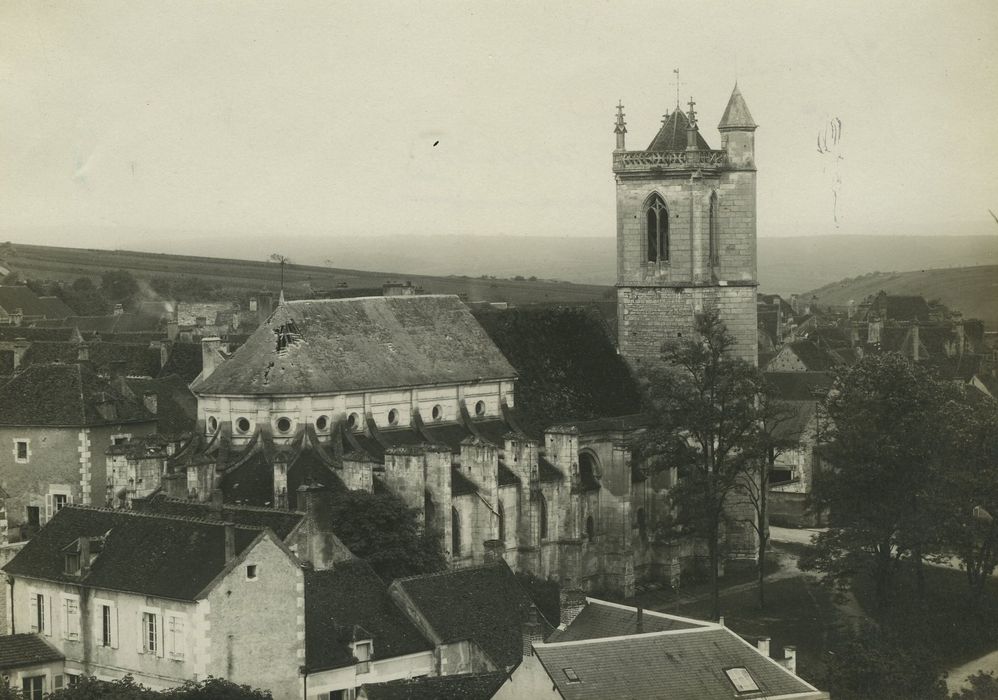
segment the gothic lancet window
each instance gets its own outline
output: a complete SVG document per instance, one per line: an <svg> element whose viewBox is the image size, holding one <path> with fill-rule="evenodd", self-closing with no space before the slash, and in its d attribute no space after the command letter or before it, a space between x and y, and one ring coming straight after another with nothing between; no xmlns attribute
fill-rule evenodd
<svg viewBox="0 0 998 700"><path fill-rule="evenodd" d="M646 211L647 244L648 262L669 262L669 213L663 200L658 194L654 194L648 203Z"/></svg>
<svg viewBox="0 0 998 700"><path fill-rule="evenodd" d="M709 265L714 266L719 265L718 212L718 200L716 191L712 191L709 202Z"/></svg>
<svg viewBox="0 0 998 700"><path fill-rule="evenodd" d="M539 536L541 540L548 539L548 520L547 501L543 494L539 494L538 504L539 530Z"/></svg>
<svg viewBox="0 0 998 700"><path fill-rule="evenodd" d="M461 555L461 528L460 515L457 509L452 507L452 555L456 557Z"/></svg>
<svg viewBox="0 0 998 700"><path fill-rule="evenodd" d="M499 501L497 510L498 528L498 539L504 543L506 542L505 519L505 510L503 504Z"/></svg>

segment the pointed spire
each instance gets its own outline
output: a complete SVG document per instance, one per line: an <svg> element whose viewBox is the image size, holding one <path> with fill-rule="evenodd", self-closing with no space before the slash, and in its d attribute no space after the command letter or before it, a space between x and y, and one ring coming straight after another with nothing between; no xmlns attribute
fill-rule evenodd
<svg viewBox="0 0 998 700"><path fill-rule="evenodd" d="M754 130L757 126L753 119L736 82L728 103L718 127L720 130L733 129Z"/></svg>
<svg viewBox="0 0 998 700"><path fill-rule="evenodd" d="M616 135L616 151L621 151L625 150L625 134L627 133L626 124L624 120L624 107L621 100L619 101L617 107L617 112L614 132Z"/></svg>

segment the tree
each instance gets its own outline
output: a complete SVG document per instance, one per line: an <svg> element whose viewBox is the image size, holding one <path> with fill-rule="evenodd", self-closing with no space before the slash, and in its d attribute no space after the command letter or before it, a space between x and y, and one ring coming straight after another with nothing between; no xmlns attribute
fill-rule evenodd
<svg viewBox="0 0 998 700"><path fill-rule="evenodd" d="M398 578L441 570L447 565L442 549L440 533L419 527L417 510L408 508L398 497L387 493L373 493L357 490L334 495L332 506L332 521L337 523L336 533L340 540L358 557L367 561L379 576L388 581Z"/></svg>
<svg viewBox="0 0 998 700"><path fill-rule="evenodd" d="M73 309L78 315L87 316L95 316L104 315L110 312L111 308L109 300L88 276L75 279L69 286L62 286L59 290L59 295L65 303Z"/></svg>
<svg viewBox="0 0 998 700"><path fill-rule="evenodd" d="M101 276L101 290L106 297L110 299L112 303L120 303L124 305L130 305L133 299L139 292L139 284L132 274L126 270L107 270Z"/></svg>
<svg viewBox="0 0 998 700"><path fill-rule="evenodd" d="M102 681L92 677L83 677L75 684L49 694L45 697L54 700L273 700L270 691L258 690L226 680L210 676L202 681L188 681L178 687L160 691L154 691L136 682L132 676L127 675L119 681ZM5 697L0 693L0 700Z"/></svg>
<svg viewBox="0 0 998 700"><path fill-rule="evenodd" d="M985 673L983 670L967 678L970 688L964 688L959 691L955 692L950 696L951 700L992 700L998 696L998 680L992 672Z"/></svg>
<svg viewBox="0 0 998 700"><path fill-rule="evenodd" d="M928 371L896 353L869 356L840 373L824 407L829 418L826 455L833 468L814 483L813 502L829 512L829 530L817 537L814 556L805 564L840 580L859 571L869 571L874 577L878 605L889 604L898 571L905 560L914 564L920 594L924 594L923 561L937 543L940 534L937 492L940 471L946 454L944 432L955 395L953 386L935 379Z"/></svg>
<svg viewBox="0 0 998 700"><path fill-rule="evenodd" d="M667 342L662 348L663 367L648 370L646 388L655 422L634 447L634 457L645 463L647 471L677 467L680 479L668 496L676 511L676 522L679 532L688 532L704 539L708 549L713 618L720 617L718 570L722 532L733 520L727 516L731 504L753 472L753 459L758 457L758 398L762 385L761 374L754 366L729 354L734 342L715 309L710 309L696 319L697 337Z"/></svg>

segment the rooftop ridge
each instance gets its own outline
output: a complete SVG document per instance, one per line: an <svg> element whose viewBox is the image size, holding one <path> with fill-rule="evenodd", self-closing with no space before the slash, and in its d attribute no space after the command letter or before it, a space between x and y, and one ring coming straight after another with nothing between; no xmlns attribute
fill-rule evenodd
<svg viewBox="0 0 998 700"><path fill-rule="evenodd" d="M459 298L458 294L418 294L420 295L376 296L368 296L348 297L321 299L301 299L284 302L286 306L292 306L319 303L323 304L330 303L346 303L360 300L383 299L396 300L394 299L407 300L414 297L425 298Z"/></svg>
<svg viewBox="0 0 998 700"><path fill-rule="evenodd" d="M297 510L284 510L271 507L246 504L223 504L223 508L256 512L278 513L292 515L299 515L303 516L307 513ZM195 501L164 495L158 495L156 500L180 504L191 505L198 507L210 508L211 504L208 502Z"/></svg>
<svg viewBox="0 0 998 700"><path fill-rule="evenodd" d="M81 511L114 513L131 517L179 521L216 526L226 526L230 525L238 529L256 531L261 531L270 529L262 526L250 525L217 519L175 515L171 514L151 513L139 511L119 509L108 507L87 506L75 504L69 504L63 507Z"/></svg>
<svg viewBox="0 0 998 700"><path fill-rule="evenodd" d="M419 579L428 579L445 575L494 568L498 568L506 562L500 561L498 562L491 562L453 569L444 569L440 571L414 575L395 579L392 583L397 583Z"/></svg>
<svg viewBox="0 0 998 700"><path fill-rule="evenodd" d="M667 636L674 636L683 634L702 633L717 631L724 631L738 638L738 635L717 623L702 623L703 626L690 628L639 633L560 642L535 642L534 647L550 648L574 646L597 643L606 643L648 639Z"/></svg>

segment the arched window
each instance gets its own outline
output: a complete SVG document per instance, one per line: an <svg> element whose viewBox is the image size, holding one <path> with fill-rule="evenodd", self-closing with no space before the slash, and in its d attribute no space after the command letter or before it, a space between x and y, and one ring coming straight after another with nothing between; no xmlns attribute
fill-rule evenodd
<svg viewBox="0 0 998 700"><path fill-rule="evenodd" d="M548 512L546 499L543 494L539 494L538 506L539 528L539 536L541 540L547 539L548 535Z"/></svg>
<svg viewBox="0 0 998 700"><path fill-rule="evenodd" d="M713 266L717 265L719 261L718 216L718 200L716 191L712 191L709 202L709 264Z"/></svg>
<svg viewBox="0 0 998 700"><path fill-rule="evenodd" d="M647 523L646 514L644 508L639 508L637 512L637 522L640 540L643 542L647 542Z"/></svg>
<svg viewBox="0 0 998 700"><path fill-rule="evenodd" d="M581 490L585 492L599 490L600 486L599 478L601 474L597 458L589 452L579 452L579 481Z"/></svg>
<svg viewBox="0 0 998 700"><path fill-rule="evenodd" d="M501 500L498 504L497 512L498 522L498 539L505 544L506 539L505 516L505 510Z"/></svg>
<svg viewBox="0 0 998 700"><path fill-rule="evenodd" d="M452 507L452 556L460 556L461 552L461 530L460 515L457 509Z"/></svg>
<svg viewBox="0 0 998 700"><path fill-rule="evenodd" d="M592 542L595 536L595 524L594 519L592 515L587 517L585 526L587 539Z"/></svg>
<svg viewBox="0 0 998 700"><path fill-rule="evenodd" d="M669 214L665 204L659 195L654 194L648 203L646 213L647 242L648 258L649 262L667 262L669 258Z"/></svg>

